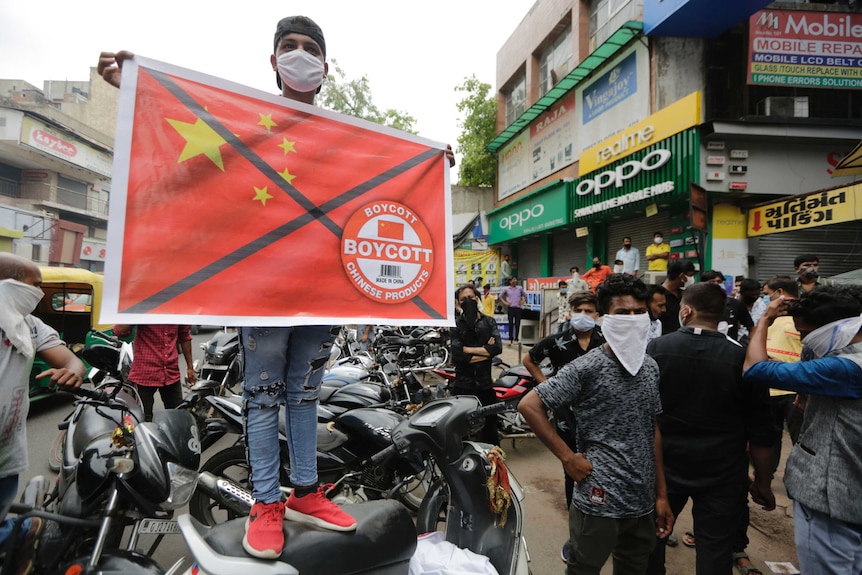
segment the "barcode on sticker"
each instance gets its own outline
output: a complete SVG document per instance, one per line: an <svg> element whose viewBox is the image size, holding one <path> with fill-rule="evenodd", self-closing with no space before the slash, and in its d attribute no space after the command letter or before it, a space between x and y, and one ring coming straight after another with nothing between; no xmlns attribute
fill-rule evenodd
<svg viewBox="0 0 862 575"><path fill-rule="evenodd" d="M383 277L388 277L401 278L401 267L393 265L381 265L381 270L379 275Z"/></svg>

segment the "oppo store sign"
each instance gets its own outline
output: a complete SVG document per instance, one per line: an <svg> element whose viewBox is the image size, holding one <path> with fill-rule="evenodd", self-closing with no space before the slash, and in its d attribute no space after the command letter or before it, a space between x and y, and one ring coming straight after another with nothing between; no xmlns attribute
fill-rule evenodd
<svg viewBox="0 0 862 575"><path fill-rule="evenodd" d="M604 171L583 179L577 184L575 191L579 196L594 195L600 195L606 190L617 188L622 188L625 182L634 178L642 172L649 172L657 169L667 164L671 157L671 152L666 149L658 149L646 154L641 160L633 160L622 163L611 170Z"/></svg>

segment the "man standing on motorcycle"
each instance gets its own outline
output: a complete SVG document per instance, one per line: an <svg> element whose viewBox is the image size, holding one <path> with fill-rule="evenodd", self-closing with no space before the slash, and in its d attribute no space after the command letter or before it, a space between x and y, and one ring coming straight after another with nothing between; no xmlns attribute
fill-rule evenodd
<svg viewBox="0 0 862 575"><path fill-rule="evenodd" d="M598 316L596 296L590 292L576 292L567 299L571 317L565 324L563 331L545 338L523 355L522 363L538 384L544 382L547 378L539 365L546 359L550 361L556 374L562 367L575 359L600 346L605 342L600 330L595 326ZM574 414L569 408L555 411L555 422L558 433L572 450L577 453ZM571 505L575 482L564 470L565 492L567 510ZM570 542L566 541L561 554L566 562L570 552Z"/></svg>
<svg viewBox="0 0 862 575"><path fill-rule="evenodd" d="M135 387L139 393L146 421L152 421L155 393L159 392L163 404L166 409L175 409L182 401L183 395L182 385L178 362L179 350L181 349L187 368L187 378L190 386L196 382L191 346L192 339L190 325L138 325L135 330L135 336L132 344L134 357L128 379ZM132 334L132 325L115 325L113 331L116 336L124 338Z"/></svg>
<svg viewBox="0 0 862 575"><path fill-rule="evenodd" d="M485 315L479 311L480 294L477 289L471 286L463 286L456 290L456 307L461 312L456 319L456 327L450 328L452 355L456 374L452 390L453 395L475 395L484 406L497 402L492 388L491 359L502 352L502 344L496 322L493 317ZM479 437L481 441L496 445L500 443L496 425L496 416L488 416Z"/></svg>
<svg viewBox="0 0 862 575"><path fill-rule="evenodd" d="M287 327L241 327L240 332L245 361L244 399L247 448L255 503L250 513L243 544L246 551L256 557L273 559L279 557L284 547L283 518L287 518L338 531L356 530L356 520L327 498L319 484L316 455L317 437L317 407L320 384L338 328L327 325ZM312 105L328 72L325 41L321 28L306 16L290 16L278 21L270 63L283 97ZM279 480L281 464L278 431L279 405L285 405L285 422L290 461L290 479L293 489L286 503L282 502ZM121 62L133 55L127 52L101 54L97 70L107 82L119 87ZM454 153L447 151L450 164L454 166Z"/></svg>
<svg viewBox="0 0 862 575"><path fill-rule="evenodd" d="M600 309L604 311L602 330L606 343L569 363L557 374L535 388L520 401L519 410L538 437L562 461L566 471L577 483L569 513L570 554L567 564L567 575L597 575L610 555L614 556L614 573L632 575L644 573L657 536L666 537L672 530L673 518L668 501L663 468L660 433L655 420L661 412L658 364L645 353L649 324L647 309L647 289L643 282L626 274L613 274L599 287L597 295ZM569 406L574 410L577 421L577 453L552 428L546 413L547 409L557 410Z"/></svg>
<svg viewBox="0 0 862 575"><path fill-rule="evenodd" d="M51 385L66 389L79 388L85 374L85 366L65 345L56 331L31 314L44 295L40 287L42 278L39 268L30 260L3 252L0 256L0 551L4 548L13 529L13 522L4 518L17 493L19 474L28 468L26 426L29 407L29 377L36 354L52 368L37 375L37 378L50 377ZM20 532L15 560L17 564L14 573L27 575L32 569L32 554L43 524L40 518L25 519Z"/></svg>

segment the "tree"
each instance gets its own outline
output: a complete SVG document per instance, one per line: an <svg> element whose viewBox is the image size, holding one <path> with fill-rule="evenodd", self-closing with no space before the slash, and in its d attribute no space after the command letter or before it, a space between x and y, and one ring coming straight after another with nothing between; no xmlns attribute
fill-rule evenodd
<svg viewBox="0 0 862 575"><path fill-rule="evenodd" d="M373 103L368 79L365 75L357 79L347 79L344 71L338 64L335 59L332 59L330 68L335 70L335 74L329 74L315 103L322 107L337 112L363 119L411 133L416 133L414 128L415 118L404 112L390 108L382 111Z"/></svg>
<svg viewBox="0 0 862 575"><path fill-rule="evenodd" d="M496 99L489 95L491 88L490 84L480 82L473 74L454 90L467 94L457 105L457 110L465 115L459 126L463 129L457 139L458 145L457 151L462 155L459 171L459 184L466 186L477 186L492 187L495 183L495 156L485 151L485 147L495 138L497 105Z"/></svg>

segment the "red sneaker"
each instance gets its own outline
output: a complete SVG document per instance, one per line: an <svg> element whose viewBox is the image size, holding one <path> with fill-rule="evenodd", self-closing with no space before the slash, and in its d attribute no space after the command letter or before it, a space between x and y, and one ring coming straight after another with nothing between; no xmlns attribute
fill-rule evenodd
<svg viewBox="0 0 862 575"><path fill-rule="evenodd" d="M253 505L245 526L245 533L242 543L245 550L252 556L267 559L277 559L281 554L284 544L284 536L282 524L285 513L285 504L280 501L275 503L267 504L258 501Z"/></svg>
<svg viewBox="0 0 862 575"><path fill-rule="evenodd" d="M357 526L356 520L327 498L325 492L332 484L319 486L318 491L302 497L296 497L293 491L286 502L285 517L291 520L311 524L326 529L338 531L354 531Z"/></svg>

